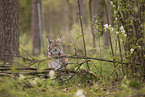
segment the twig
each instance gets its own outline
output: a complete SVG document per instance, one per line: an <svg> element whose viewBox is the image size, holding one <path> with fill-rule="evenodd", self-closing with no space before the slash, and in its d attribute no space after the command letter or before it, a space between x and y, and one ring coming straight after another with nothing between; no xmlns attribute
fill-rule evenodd
<svg viewBox="0 0 145 97"><path fill-rule="evenodd" d="M28 54L28 57L29 55L32 59L32 60L36 61L34 59L27 51L20 47L22 50Z"/></svg>
<svg viewBox="0 0 145 97"><path fill-rule="evenodd" d="M87 56L86 49L86 47L84 35L83 26L81 16L80 5L79 0L78 0L78 4L79 12L79 16L81 28L83 41L84 50L85 56ZM89 71L90 69L89 64L86 62L88 69Z"/></svg>
<svg viewBox="0 0 145 97"><path fill-rule="evenodd" d="M119 47L120 54L121 62L122 69L123 77L125 75L124 70L123 61L121 48L120 39L118 35L117 36Z"/></svg>
<svg viewBox="0 0 145 97"><path fill-rule="evenodd" d="M91 61L93 64L93 65L97 70L102 78L103 78L103 76L97 67L98 66L95 66L93 62Z"/></svg>
<svg viewBox="0 0 145 97"><path fill-rule="evenodd" d="M87 60L83 62L82 62L77 65L79 65L77 69L75 70L78 71L79 70L82 64L86 63L86 61L88 61L87 62L91 60ZM65 80L67 81L71 79L71 77L72 79L74 75L72 75L69 79Z"/></svg>
<svg viewBox="0 0 145 97"><path fill-rule="evenodd" d="M76 70L76 72L79 68L80 70L81 65L85 63L90 61L91 60L87 60L78 64L79 66Z"/></svg>

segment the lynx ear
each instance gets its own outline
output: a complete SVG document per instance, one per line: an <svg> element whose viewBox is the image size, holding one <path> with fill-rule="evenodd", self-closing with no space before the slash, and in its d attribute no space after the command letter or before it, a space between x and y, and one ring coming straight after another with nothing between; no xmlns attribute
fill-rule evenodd
<svg viewBox="0 0 145 97"><path fill-rule="evenodd" d="M62 36L61 34L60 38L60 40Z"/></svg>
<svg viewBox="0 0 145 97"><path fill-rule="evenodd" d="M62 42L61 41L62 34L59 39L58 37L58 41Z"/></svg>
<svg viewBox="0 0 145 97"><path fill-rule="evenodd" d="M49 37L48 40L49 44L53 42L52 41Z"/></svg>

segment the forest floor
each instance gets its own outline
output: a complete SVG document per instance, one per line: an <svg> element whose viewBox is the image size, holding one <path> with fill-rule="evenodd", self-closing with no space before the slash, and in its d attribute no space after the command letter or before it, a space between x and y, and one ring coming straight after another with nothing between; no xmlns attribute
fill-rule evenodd
<svg viewBox="0 0 145 97"><path fill-rule="evenodd" d="M73 78L69 80L64 82L60 80L56 80L49 78L45 78L40 76L28 75L19 73L19 75L16 74L12 75L8 74L4 76L1 76L0 81L0 97L145 97L145 83L140 81L138 80L140 79L132 78L127 78L126 76L119 81L112 81L108 78L109 79L105 79L97 78L97 80L93 79L86 80L90 77L87 75L78 75L76 74ZM11 67L11 72L18 72L15 67ZM22 72L24 73L28 72L26 71ZM48 76L52 76L50 75L48 74Z"/></svg>

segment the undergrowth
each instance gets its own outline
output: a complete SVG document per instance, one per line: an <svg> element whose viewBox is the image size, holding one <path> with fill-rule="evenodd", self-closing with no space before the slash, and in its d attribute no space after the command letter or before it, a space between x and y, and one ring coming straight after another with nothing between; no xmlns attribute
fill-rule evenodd
<svg viewBox="0 0 145 97"><path fill-rule="evenodd" d="M61 25L64 31L56 27L57 22L53 20L49 22L51 24L48 32L43 31L43 46L40 51L40 55L36 56L32 56L32 38L31 34L25 34L22 30L20 34L19 45L19 52L20 56L15 57L12 64L0 62L0 96L3 97L145 97L145 85L143 77L144 71L144 54L143 56L144 48L144 28L145 24L143 20L144 10L143 11L144 4L143 0L137 0L135 1L127 0L127 2L124 0L110 0L107 5L108 0L104 0L104 14L106 11L106 21L104 18L104 23L108 24L99 23L102 17L97 16L91 17L88 23L83 22L83 28L81 25L81 13L77 11L77 14L80 18L80 25L76 17L77 22L74 22L75 18L73 16L72 21L75 23L72 23L71 31L66 31L68 28L63 26L66 25L71 21L66 20L62 20L63 25ZM70 67L68 69L67 73L71 75L67 76L62 74L63 70L60 74L55 70L47 70L50 69L48 65L50 60L48 57L47 52L48 41L47 36L52 39L60 38L61 35L57 34L62 34L61 42L66 56L76 56L76 58L68 58ZM73 0L68 0L68 4L73 5ZM56 15L57 11L52 13L52 17ZM69 70L76 71L72 75ZM109 8L110 4L112 7L112 12ZM92 42L96 42L95 46L94 48ZM78 56L85 57L83 60L83 58L77 58ZM94 30L94 31L90 29L90 24ZM49 71L42 74L44 70ZM36 69L34 72L29 69ZM90 4L92 0L87 0ZM84 21L88 21L87 16ZM71 10L76 6L72 6ZM84 59L87 57L91 58L89 59ZM79 6L79 0L77 0L78 4ZM58 20L56 16L54 19ZM27 71L23 69L28 68ZM62 7L63 10L66 7ZM51 12L56 10L50 10ZM90 16L91 16L91 9L90 11ZM91 40L94 38L95 36L95 40ZM53 2L54 4L58 1ZM92 22L91 18L94 20ZM95 59L91 59L92 58L97 58Z"/></svg>
<svg viewBox="0 0 145 97"><path fill-rule="evenodd" d="M145 92L145 85L140 77L138 78L139 73L135 73L133 76L129 76L129 78L127 75L123 76L122 74L121 68L121 64L117 63L116 70L118 76L115 75L113 63L106 62L100 61L92 60L88 62L88 63L90 67L90 71L94 73L99 77L95 78L91 77L93 76L87 75L76 75L74 76L70 79L62 83L61 81L48 78L33 76L23 74L17 75L14 77L8 77L2 76L0 79L0 95L2 95L2 97L63 97L76 97L74 96L81 97L94 97L98 96L98 97L102 96L113 97L122 97L135 96L133 97L139 96L143 96L145 95L144 90ZM48 38L44 37L45 44L43 50L42 48L43 53L38 56L32 56L31 53L32 46L31 40L26 38L28 38L24 33L20 38L20 55L30 59L35 59L39 60L46 59L47 57L47 39ZM13 72L18 72L17 67L27 67L38 68L43 70L44 68L48 68L48 66L49 60L34 63L29 61L22 58L14 58L14 59L11 70ZM104 52L99 53L97 52L99 51L95 52L99 54L92 54L91 48L87 50L89 56L98 57L100 57L106 59L111 59L111 56L109 56L110 50L105 50L104 48ZM71 63L69 69L77 70L78 66L77 64L82 62L86 60L80 59L71 59L70 57L69 62ZM70 46L71 50L69 51L70 55L77 52L75 52L75 49L79 50L80 46L80 44L78 48L77 46L78 44L73 45L71 43L67 45ZM82 64L80 68L80 70L86 70L86 64ZM68 44L67 43L62 41L63 46L64 45ZM78 52L78 54L81 54L81 52ZM3 65L2 61L0 65ZM90 45L89 41L87 44ZM64 37L63 40L65 40ZM78 38L79 40L79 35ZM23 40L28 40L26 41Z"/></svg>

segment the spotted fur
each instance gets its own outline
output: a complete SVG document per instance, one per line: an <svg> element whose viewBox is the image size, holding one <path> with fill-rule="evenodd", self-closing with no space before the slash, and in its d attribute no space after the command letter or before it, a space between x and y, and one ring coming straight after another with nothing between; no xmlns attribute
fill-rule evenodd
<svg viewBox="0 0 145 97"><path fill-rule="evenodd" d="M64 56L63 49L61 42L61 40L60 39L54 40L48 39L49 44L48 45L48 56L49 58L53 58L55 59L50 61L49 64L49 68L54 68L56 70L61 69L59 70L66 69L67 68L68 62L67 58L61 57L63 58L55 58L56 57Z"/></svg>

